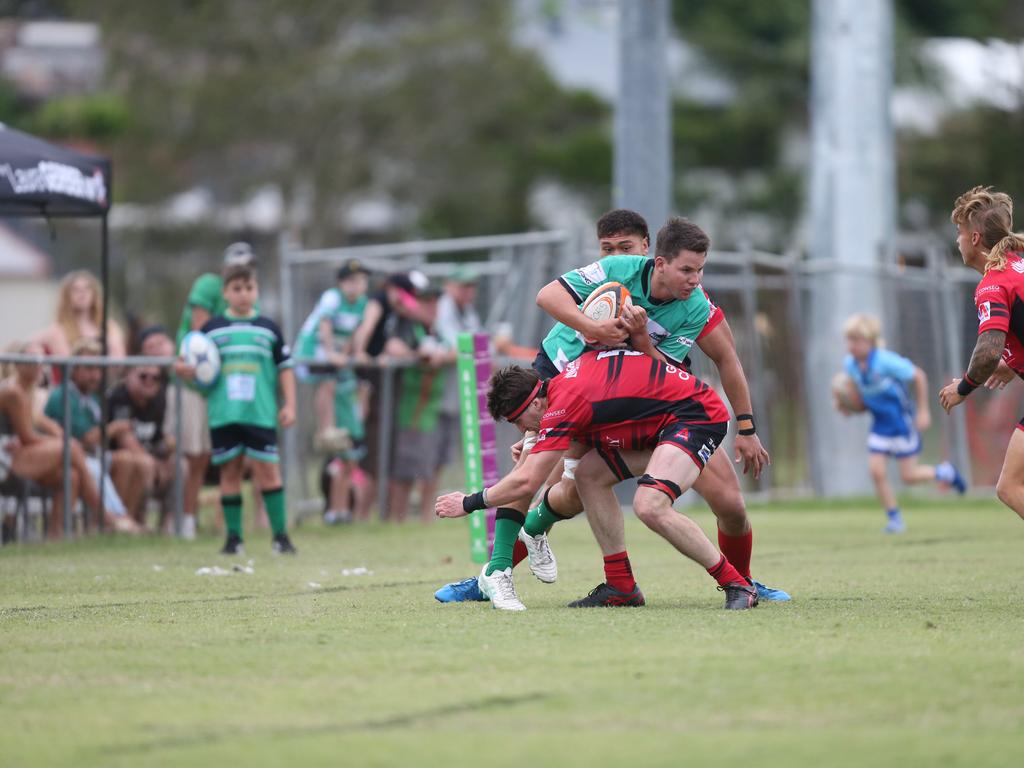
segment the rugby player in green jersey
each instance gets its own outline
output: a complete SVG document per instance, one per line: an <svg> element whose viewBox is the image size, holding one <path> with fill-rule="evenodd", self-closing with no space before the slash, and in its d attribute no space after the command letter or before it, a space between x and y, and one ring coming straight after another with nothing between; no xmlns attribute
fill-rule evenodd
<svg viewBox="0 0 1024 768"><path fill-rule="evenodd" d="M584 336L611 347L625 343L671 365L686 367L688 352L695 343L717 366L724 391L737 415L738 431L734 444L736 461L757 478L770 459L755 432L749 390L729 326L720 310L709 301L701 285L710 240L700 228L685 219L671 218L658 234L655 257L647 256L649 241L646 221L637 213L622 209L608 212L597 223L602 260L569 272L540 290L537 303L558 321L546 338L533 366L544 379L549 379L584 351ZM525 525L516 538L496 535L491 561L485 568L485 574L502 571L529 555L531 570L544 582L554 581L558 568L545 536L556 521L577 515L583 508L576 487L575 469L588 449L575 445L566 454L565 466L558 469L541 504L524 517ZM750 574L752 531L737 477L724 451L717 451L694 487L706 500L717 518L719 548L744 576L756 586L761 600L789 600L789 594L753 581ZM642 605L645 600L634 579L625 546L624 526L618 504L606 503L587 514L605 558L605 581L587 596L570 604L574 607ZM595 288L608 281L618 281L630 289L634 308L619 319L595 322L580 313L579 306ZM611 491L614 484L632 475L611 449L603 463L588 462L586 483ZM472 579L443 586L434 596L441 602L483 599Z"/></svg>
<svg viewBox="0 0 1024 768"><path fill-rule="evenodd" d="M244 457L252 459L252 470L264 500L273 535L272 547L276 553L295 554L295 549L286 533L286 505L278 461L277 426L288 428L295 422L295 381L290 352L276 323L258 313L255 307L259 295L255 268L250 264L230 264L223 270L223 297L228 305L222 314L207 321L201 329L217 346L221 360L221 374L208 396L208 411L214 464L220 467L220 490L227 537L222 554L243 553L241 485ZM278 408L277 389L280 385L283 402Z"/></svg>

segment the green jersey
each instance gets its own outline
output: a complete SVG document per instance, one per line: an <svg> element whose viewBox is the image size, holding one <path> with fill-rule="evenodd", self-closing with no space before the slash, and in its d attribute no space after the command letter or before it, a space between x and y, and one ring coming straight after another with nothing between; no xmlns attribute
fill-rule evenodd
<svg viewBox="0 0 1024 768"><path fill-rule="evenodd" d="M268 428L277 428L277 388L279 372L292 366L290 351L276 323L258 313L244 319L225 314L209 320L201 329L217 346L221 360L220 376L207 398L210 429L230 424L243 424Z"/></svg>
<svg viewBox="0 0 1024 768"><path fill-rule="evenodd" d="M192 308L197 307L205 310L209 315L211 319L223 314L229 306L222 296L223 291L222 278L216 273L206 273L199 276L193 283L181 317L176 342L179 347L182 339L192 328ZM255 310L259 311L259 301L255 305Z"/></svg>
<svg viewBox="0 0 1024 768"><path fill-rule="evenodd" d="M399 429L412 429L422 432L428 432L436 429L447 380L446 372L442 369L434 368L425 364L402 369L398 393L396 422ZM422 325L417 324L411 329L416 348L420 346L427 335L426 330Z"/></svg>
<svg viewBox="0 0 1024 768"><path fill-rule="evenodd" d="M44 408L44 414L63 426L63 393L66 387L70 400L70 433L73 438L80 440L95 427L99 426L101 421L101 404L96 394L84 394L73 383L64 383L51 390Z"/></svg>
<svg viewBox="0 0 1024 768"><path fill-rule="evenodd" d="M604 283L612 281L622 283L630 293L632 302L648 312L648 332L654 346L671 362L681 366L695 341L719 322L721 315L700 286L685 300L656 300L650 294L655 259L650 257L634 255L613 255L562 275L558 281L571 295L578 305L582 305L594 290ZM576 359L583 353L585 346L581 333L561 323L556 323L542 342L542 348L560 372L569 361Z"/></svg>
<svg viewBox="0 0 1024 768"><path fill-rule="evenodd" d="M314 358L320 346L319 327L322 320L326 318L331 321L333 336L336 343L350 338L360 323L368 300L364 294L352 302L348 301L339 289L331 288L322 294L316 306L301 327L294 348L296 356L300 358Z"/></svg>

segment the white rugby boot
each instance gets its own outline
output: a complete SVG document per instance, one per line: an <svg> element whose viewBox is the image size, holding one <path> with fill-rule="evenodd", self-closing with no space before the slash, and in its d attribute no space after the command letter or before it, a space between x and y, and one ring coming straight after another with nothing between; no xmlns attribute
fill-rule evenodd
<svg viewBox="0 0 1024 768"><path fill-rule="evenodd" d="M490 599L493 608L510 611L519 611L526 610L526 606L521 602L516 592L512 575L512 569L496 570L490 576L486 575L486 563L478 579L478 583L481 593Z"/></svg>
<svg viewBox="0 0 1024 768"><path fill-rule="evenodd" d="M550 547L547 534L543 533L533 537L526 533L525 529L521 528L518 535L519 540L525 545L528 555L529 567L534 576L544 583L555 583L558 574L556 559Z"/></svg>

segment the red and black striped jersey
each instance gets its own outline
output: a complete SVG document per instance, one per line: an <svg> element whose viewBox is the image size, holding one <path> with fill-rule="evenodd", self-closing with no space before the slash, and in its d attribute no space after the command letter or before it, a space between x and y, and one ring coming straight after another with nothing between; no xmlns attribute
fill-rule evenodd
<svg viewBox="0 0 1024 768"><path fill-rule="evenodd" d="M979 320L979 334L992 330L1004 331L1007 335L1002 359L1019 375L1024 377L1024 258L1015 253L1008 255L1007 265L1002 270L989 270L978 284L975 294L975 299Z"/></svg>
<svg viewBox="0 0 1024 768"><path fill-rule="evenodd" d="M641 450L653 447L662 428L673 423L708 424L728 421L729 415L723 402L710 386L678 366L666 364L642 353L630 350L589 351L567 364L562 372L548 382L548 409L542 418L534 452L565 450L572 440L591 445L626 450Z"/></svg>

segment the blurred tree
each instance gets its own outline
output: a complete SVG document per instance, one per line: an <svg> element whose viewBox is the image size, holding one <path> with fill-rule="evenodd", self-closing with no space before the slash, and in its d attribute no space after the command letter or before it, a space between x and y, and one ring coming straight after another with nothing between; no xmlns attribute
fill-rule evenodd
<svg viewBox="0 0 1024 768"><path fill-rule="evenodd" d="M509 36L510 17L507 3L451 0L442 6L410 0L180 0L158 3L115 0L101 4L67 0L67 10L83 18L99 18L110 55L109 85L132 109L127 129L111 146L119 172L116 193L123 199L154 201L201 183L219 199L232 202L266 182L279 185L307 243L322 244L345 238L344 207L367 196L389 201L396 210L418 212L406 230L440 234L516 231L527 227L526 197L532 181L548 172L585 188L607 186L611 163L607 107L598 101L559 89L533 55L514 46Z"/></svg>

